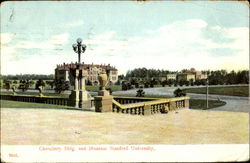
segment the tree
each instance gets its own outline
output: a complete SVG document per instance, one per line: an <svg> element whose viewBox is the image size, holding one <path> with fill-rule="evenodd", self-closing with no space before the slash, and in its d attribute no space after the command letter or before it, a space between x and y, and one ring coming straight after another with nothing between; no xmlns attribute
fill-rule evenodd
<svg viewBox="0 0 250 163"><path fill-rule="evenodd" d="M28 80L21 80L19 81L19 85L18 89L21 89L23 92L27 91L32 84L34 82L32 82Z"/></svg>
<svg viewBox="0 0 250 163"><path fill-rule="evenodd" d="M50 86L52 90L54 88L55 82L54 80L50 81L46 81L46 84Z"/></svg>
<svg viewBox="0 0 250 163"><path fill-rule="evenodd" d="M9 80L5 80L3 81L4 85L4 88L7 89L8 92L10 88L11 90L11 83L13 83Z"/></svg>
<svg viewBox="0 0 250 163"><path fill-rule="evenodd" d="M194 80L192 78L190 81L190 85L193 86L194 86Z"/></svg>
<svg viewBox="0 0 250 163"><path fill-rule="evenodd" d="M146 81L144 83L144 88L149 88L149 83L150 82Z"/></svg>
<svg viewBox="0 0 250 163"><path fill-rule="evenodd" d="M69 90L70 86L70 82L69 81L65 81L60 79L55 81L55 86L54 90L58 93L60 94L64 92L65 90Z"/></svg>
<svg viewBox="0 0 250 163"><path fill-rule="evenodd" d="M122 90L128 90L128 88L126 82L122 82Z"/></svg>
<svg viewBox="0 0 250 163"><path fill-rule="evenodd" d="M179 83L180 86L182 86L187 82L184 80L180 80Z"/></svg>
<svg viewBox="0 0 250 163"><path fill-rule="evenodd" d="M43 91L45 87L45 82L41 79L40 79L36 82L35 89L39 90L39 95L42 96Z"/></svg>
<svg viewBox="0 0 250 163"><path fill-rule="evenodd" d="M175 90L174 93L175 97L179 97L186 96L186 92L183 90L179 88Z"/></svg>
<svg viewBox="0 0 250 163"><path fill-rule="evenodd" d="M189 81L185 80L187 81L184 82L185 86L189 86L190 85Z"/></svg>
<svg viewBox="0 0 250 163"><path fill-rule="evenodd" d="M201 80L199 79L198 79L193 83L198 86L202 84Z"/></svg>
<svg viewBox="0 0 250 163"><path fill-rule="evenodd" d="M165 80L161 82L162 87L166 87L164 86L168 84L167 80Z"/></svg>

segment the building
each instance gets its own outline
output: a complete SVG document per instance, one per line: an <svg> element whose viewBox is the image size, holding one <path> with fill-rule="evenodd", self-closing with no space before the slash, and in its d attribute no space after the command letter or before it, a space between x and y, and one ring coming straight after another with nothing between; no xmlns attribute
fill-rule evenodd
<svg viewBox="0 0 250 163"><path fill-rule="evenodd" d="M195 68L191 68L191 69L187 71L184 73L178 74L178 81L183 80L188 80L188 81L192 79L194 80L192 81L198 80L207 79L207 74L200 71L196 71Z"/></svg>
<svg viewBox="0 0 250 163"><path fill-rule="evenodd" d="M90 82L94 84L98 84L99 83L98 78L98 74L103 70L105 70L107 72L109 72L109 77L111 85L112 84L117 82L118 80L118 71L115 67L111 66L109 65L111 64L106 65L88 64L81 64L80 67L80 69L86 70L88 75L87 76L87 82ZM64 64L66 63L58 65L57 66L55 70L55 79L57 80L61 79L62 80L69 81L70 76L69 72L71 68L76 68L77 64L76 63Z"/></svg>
<svg viewBox="0 0 250 163"><path fill-rule="evenodd" d="M193 73L187 72L189 73L182 73L177 75L177 80L179 81L183 80L188 81L192 80L195 81L195 74Z"/></svg>
<svg viewBox="0 0 250 163"><path fill-rule="evenodd" d="M167 74L166 79L167 80L176 80L177 74L173 73L175 74Z"/></svg>
<svg viewBox="0 0 250 163"><path fill-rule="evenodd" d="M207 74L203 73L200 71L196 71L195 76L196 80L198 80L207 79Z"/></svg>

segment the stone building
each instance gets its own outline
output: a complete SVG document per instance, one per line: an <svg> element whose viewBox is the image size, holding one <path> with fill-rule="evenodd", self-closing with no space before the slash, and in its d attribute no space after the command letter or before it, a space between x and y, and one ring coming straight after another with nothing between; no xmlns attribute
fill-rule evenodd
<svg viewBox="0 0 250 163"><path fill-rule="evenodd" d="M93 84L99 84L98 79L98 73L99 75L101 71L104 70L109 73L109 79L111 84L113 84L117 82L118 80L118 71L114 66L110 66L110 64L106 65L88 64L80 64L80 69L88 70L87 71L87 81L85 82L90 82ZM69 81L70 76L69 72L71 68L76 68L77 64L76 63L72 63L68 64L62 63L64 64L57 65L56 69L55 70L55 78L56 80L61 79L67 81Z"/></svg>
<svg viewBox="0 0 250 163"><path fill-rule="evenodd" d="M176 80L177 74L174 73L170 74L172 73L168 74L167 73L166 80L171 80L169 79L173 80Z"/></svg>
<svg viewBox="0 0 250 163"><path fill-rule="evenodd" d="M193 73L187 72L189 73L182 73L177 75L177 79L178 81L183 80L188 81L192 80L195 81L195 74Z"/></svg>
<svg viewBox="0 0 250 163"><path fill-rule="evenodd" d="M207 74L203 73L200 71L196 71L195 74L196 80L208 79L207 78Z"/></svg>

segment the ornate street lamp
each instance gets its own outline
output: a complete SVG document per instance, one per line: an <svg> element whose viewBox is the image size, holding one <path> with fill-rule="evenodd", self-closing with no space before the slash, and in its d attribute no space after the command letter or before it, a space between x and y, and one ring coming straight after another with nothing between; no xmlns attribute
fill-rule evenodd
<svg viewBox="0 0 250 163"><path fill-rule="evenodd" d="M82 40L83 39L79 38L75 41L77 41L77 44L74 44L72 45L74 52L78 54L78 62L80 65L81 61L81 53L84 53L86 49L86 45L84 44L82 44Z"/></svg>

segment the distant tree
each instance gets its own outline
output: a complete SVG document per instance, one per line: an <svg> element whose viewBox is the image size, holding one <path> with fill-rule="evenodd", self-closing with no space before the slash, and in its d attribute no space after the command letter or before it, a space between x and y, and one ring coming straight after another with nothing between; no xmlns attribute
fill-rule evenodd
<svg viewBox="0 0 250 163"><path fill-rule="evenodd" d="M187 82L184 80L180 80L179 83L180 86L182 86Z"/></svg>
<svg viewBox="0 0 250 163"><path fill-rule="evenodd" d="M46 81L46 84L50 86L52 90L54 88L55 82L56 81L52 80L50 81Z"/></svg>
<svg viewBox="0 0 250 163"><path fill-rule="evenodd" d="M194 80L192 78L190 81L190 85L193 86L194 86Z"/></svg>
<svg viewBox="0 0 250 163"><path fill-rule="evenodd" d="M199 79L198 79L193 83L198 86L202 84L201 80Z"/></svg>
<svg viewBox="0 0 250 163"><path fill-rule="evenodd" d="M42 96L43 91L45 87L45 82L41 79L40 79L36 82L35 89L39 90L39 95Z"/></svg>
<svg viewBox="0 0 250 163"><path fill-rule="evenodd" d="M19 81L19 85L18 89L21 89L24 93L27 89L28 91L29 85L29 81L27 80L28 81L24 80L21 80Z"/></svg>
<svg viewBox="0 0 250 163"><path fill-rule="evenodd" d="M149 83L150 82L146 81L144 83L144 88L149 88Z"/></svg>
<svg viewBox="0 0 250 163"><path fill-rule="evenodd" d="M126 81L123 81L122 84L122 90L126 90L133 89L133 87L130 82Z"/></svg>
<svg viewBox="0 0 250 163"><path fill-rule="evenodd" d="M12 82L9 80L5 80L7 79L3 80L5 90L6 88L7 90L8 92L11 88L11 86Z"/></svg>
<svg viewBox="0 0 250 163"><path fill-rule="evenodd" d="M139 82L135 82L135 88L139 88Z"/></svg>
<svg viewBox="0 0 250 163"><path fill-rule="evenodd" d="M179 88L175 90L174 93L175 97L179 97L186 96L186 92L183 90Z"/></svg>
<svg viewBox="0 0 250 163"><path fill-rule="evenodd" d="M201 79L201 85L205 86L206 84L207 86L207 80L205 79Z"/></svg>
<svg viewBox="0 0 250 163"><path fill-rule="evenodd" d="M3 79L14 80L36 80L40 79L47 80L53 80L54 78L54 74L47 75L35 74L20 74L18 75L1 75L2 80Z"/></svg>
<svg viewBox="0 0 250 163"><path fill-rule="evenodd" d="M168 84L167 80L165 80L161 82L162 87L166 87L164 86Z"/></svg>
<svg viewBox="0 0 250 163"><path fill-rule="evenodd" d="M128 90L127 83L126 82L122 82L122 90Z"/></svg>
<svg viewBox="0 0 250 163"><path fill-rule="evenodd" d="M186 80L185 83L184 81L185 86L189 86L190 84L190 82Z"/></svg>
<svg viewBox="0 0 250 163"><path fill-rule="evenodd" d="M70 86L70 82L69 81L65 81L60 79L61 80L56 80L55 83L55 88L54 89L56 92L61 94L62 93L66 90L69 90Z"/></svg>

